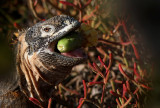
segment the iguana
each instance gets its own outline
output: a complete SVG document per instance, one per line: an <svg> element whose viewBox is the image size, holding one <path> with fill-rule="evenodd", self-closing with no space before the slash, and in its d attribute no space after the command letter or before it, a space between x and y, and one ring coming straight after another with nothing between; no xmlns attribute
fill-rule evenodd
<svg viewBox="0 0 160 108"><path fill-rule="evenodd" d="M47 107L48 100L52 95L54 90L54 86L58 85L59 83L63 81L66 76L71 72L72 67L84 61L86 58L83 51L79 48L78 55L77 57L76 52L77 50L70 52L75 54L68 54L69 56L65 53L65 55L62 54L56 49L57 41L71 32L75 32L76 29L80 27L80 22L79 22L73 18L65 15L59 15L61 16L56 16L49 19L45 21L42 21L36 24L28 29L24 31L19 33L18 40L17 48L16 69L17 72L15 74L11 75L10 79L3 81L0 82L1 85L0 90L0 108L32 108L36 107L33 103L28 100L29 97L35 98L42 102L43 107Z"/></svg>

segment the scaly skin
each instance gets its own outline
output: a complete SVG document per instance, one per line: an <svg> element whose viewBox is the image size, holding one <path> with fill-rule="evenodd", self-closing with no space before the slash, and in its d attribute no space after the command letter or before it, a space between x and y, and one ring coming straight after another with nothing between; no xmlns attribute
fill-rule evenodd
<svg viewBox="0 0 160 108"><path fill-rule="evenodd" d="M0 97L0 103L1 107L5 107L4 108L8 106L12 108L26 108L31 106L32 108L36 106L29 101L28 102L28 98L31 97L38 99L43 105L45 108L47 105L48 100L52 95L54 90L54 86L57 85L64 80L64 79L71 71L72 67L84 61L86 59L82 57L74 57L64 56L59 53L55 52L54 50L56 47L57 41L68 33L76 30L80 25L80 23L76 20L68 16L62 15L60 16L56 16L45 21L36 24L25 31L20 33L19 36L18 40L19 40L17 47L17 60L16 58L17 64L16 63L17 68L18 78L16 77L12 82L19 82L19 84L15 83L17 84L16 88L12 89L6 89L7 92L3 92ZM10 82L10 87L14 85Z"/></svg>

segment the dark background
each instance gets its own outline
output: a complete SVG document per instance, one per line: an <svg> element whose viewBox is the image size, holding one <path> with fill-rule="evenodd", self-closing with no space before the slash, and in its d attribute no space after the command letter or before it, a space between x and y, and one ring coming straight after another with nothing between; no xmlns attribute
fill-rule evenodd
<svg viewBox="0 0 160 108"><path fill-rule="evenodd" d="M126 2L126 6L128 10L127 12L130 14L132 19L135 23L135 24L139 31L142 35L142 36L146 42L146 51L148 47L149 48L151 53L152 53L153 58L152 59L154 62L154 71L153 84L154 88L153 93L153 98L151 99L153 103L148 104L151 105L146 107L155 107L159 106L160 98L159 99L160 93L160 56L160 1L158 0L129 0Z"/></svg>

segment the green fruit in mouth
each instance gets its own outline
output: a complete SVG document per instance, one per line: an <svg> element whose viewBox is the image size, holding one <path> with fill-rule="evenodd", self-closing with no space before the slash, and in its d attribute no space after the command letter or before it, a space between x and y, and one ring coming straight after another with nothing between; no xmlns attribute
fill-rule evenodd
<svg viewBox="0 0 160 108"><path fill-rule="evenodd" d="M58 41L57 48L61 53L68 52L76 49L81 47L82 45L82 37L77 34L79 33L73 33L69 34Z"/></svg>

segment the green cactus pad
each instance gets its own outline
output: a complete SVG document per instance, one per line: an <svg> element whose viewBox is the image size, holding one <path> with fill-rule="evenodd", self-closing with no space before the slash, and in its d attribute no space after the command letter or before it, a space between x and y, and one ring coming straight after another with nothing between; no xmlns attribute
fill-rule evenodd
<svg viewBox="0 0 160 108"><path fill-rule="evenodd" d="M71 51L81 47L82 43L82 37L80 36L76 33L73 33L69 34L58 41L57 48L61 53L63 53Z"/></svg>

